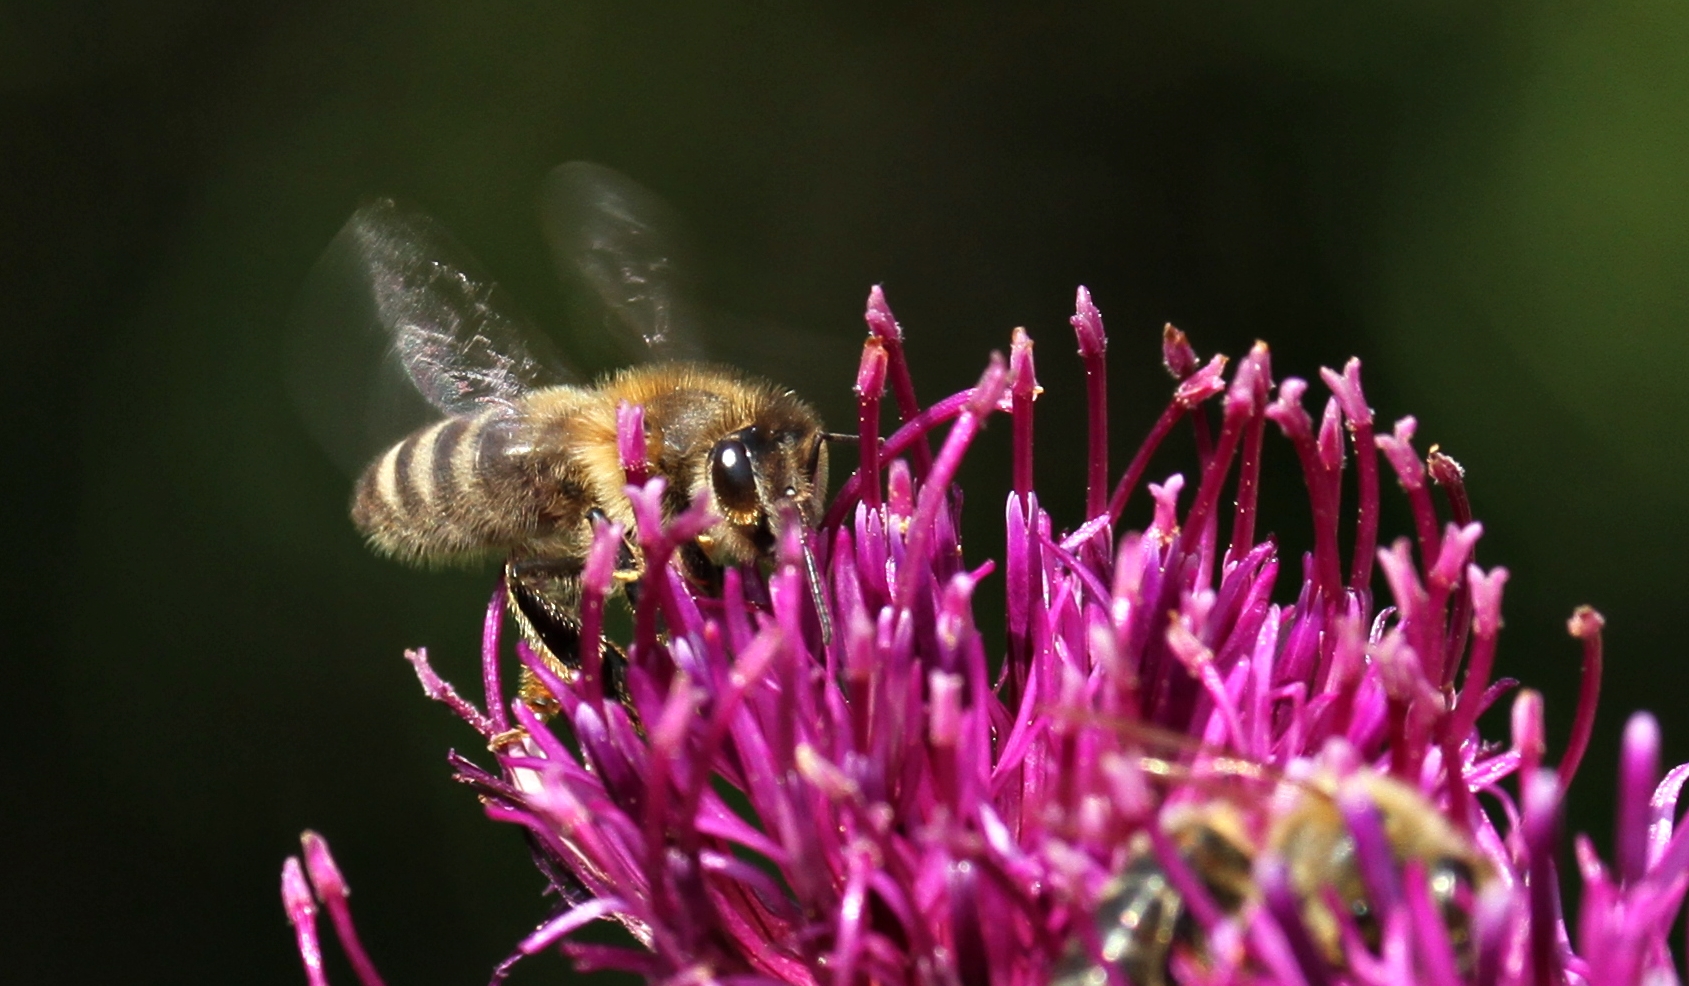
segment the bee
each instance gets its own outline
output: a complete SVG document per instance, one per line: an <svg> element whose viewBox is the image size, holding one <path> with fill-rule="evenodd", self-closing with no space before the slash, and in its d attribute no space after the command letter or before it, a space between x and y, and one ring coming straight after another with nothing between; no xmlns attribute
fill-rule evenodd
<svg viewBox="0 0 1689 986"><path fill-rule="evenodd" d="M1184 899L1157 858L1146 835L1140 833L1133 839L1126 868L1104 888L1095 916L1102 960L1118 968L1133 986L1166 986L1171 953L1177 944L1200 951L1204 948L1201 930L1189 912ZM1255 853L1239 813L1224 801L1171 811L1164 826L1181 858L1224 912L1237 913L1254 897L1252 869ZM1107 986L1108 971L1076 943L1065 958L1054 980L1055 986Z"/></svg>
<svg viewBox="0 0 1689 986"><path fill-rule="evenodd" d="M1292 787L1290 804L1269 821L1253 820L1236 801L1219 799L1169 810L1161 825L1187 868L1224 914L1236 916L1260 902L1255 870L1262 848L1284 863L1305 929L1327 962L1336 967L1343 965L1342 922L1330 905L1339 904L1370 947L1379 947L1383 929L1359 868L1355 839L1338 805L1339 791L1359 793L1372 807L1398 868L1417 861L1463 967L1472 963L1471 911L1474 895L1492 874L1474 847L1414 788L1372 770L1361 770L1339 781L1329 777ZM1098 954L1075 944L1059 964L1054 981L1059 986L1105 986L1110 964L1136 986L1167 986L1174 949L1184 948L1201 958L1207 946L1184 898L1150 847L1150 840L1140 832L1132 844L1125 869L1105 886L1096 913ZM1259 842L1251 833L1264 827L1266 834Z"/></svg>
<svg viewBox="0 0 1689 986"><path fill-rule="evenodd" d="M434 219L390 200L371 201L353 214L324 259L332 275L363 287L390 378L426 403L434 418L382 450L361 472L352 494L351 519L375 551L409 563L432 564L502 558L509 610L528 644L566 681L580 668L580 606L582 568L600 523L635 529L618 442L618 407L642 407L647 471L668 480L661 504L670 517L702 497L718 522L678 554L685 575L707 584L722 566L768 560L786 526L818 523L827 487L829 435L813 407L791 391L733 368L678 357L689 351L670 243L662 236L652 195L610 169L578 162L561 166L548 180L544 205L557 258L598 292L618 342L656 361L629 367L587 383L578 382ZM644 568L635 539L625 535L616 564L616 585L629 586ZM815 564L805 541L806 569L824 637L828 626ZM535 709L550 711L553 700L530 674L521 694ZM606 687L626 698L611 660Z"/></svg>
<svg viewBox="0 0 1689 986"><path fill-rule="evenodd" d="M1470 967L1473 947L1471 920L1475 893L1493 877L1490 868L1474 847L1419 790L1383 774L1364 769L1338 782L1328 778L1302 790L1291 809L1274 822L1266 848L1285 862L1291 889L1301 903L1302 919L1314 942L1334 966L1341 963L1340 921L1328 904L1328 888L1371 948L1379 947L1382 934L1380 918L1369 895L1360 868L1355 839L1338 804L1339 791L1356 792L1370 804L1397 868L1416 862L1460 962Z"/></svg>

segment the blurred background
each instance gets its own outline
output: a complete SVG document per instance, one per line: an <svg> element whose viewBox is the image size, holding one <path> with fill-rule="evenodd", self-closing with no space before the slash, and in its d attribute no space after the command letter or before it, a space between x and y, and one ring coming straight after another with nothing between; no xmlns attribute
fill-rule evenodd
<svg viewBox="0 0 1689 986"><path fill-rule="evenodd" d="M468 683L491 572L415 573L370 556L345 519L349 482L306 433L283 385L289 307L314 260L363 197L400 194L437 214L542 322L567 317L535 216L538 182L555 163L585 157L618 168L663 196L691 227L704 300L773 340L759 365L846 422L863 299L880 281L907 332L918 385L928 399L967 385L1016 324L1040 340L1040 486L1062 524L1078 520L1082 381L1067 325L1076 284L1090 286L1111 330L1114 456L1122 464L1166 396L1157 331L1171 319L1207 354L1269 339L1281 377L1360 356L1379 416L1419 415L1422 437L1463 461L1485 536L1480 561L1511 567L1500 669L1547 691L1555 760L1574 704L1579 657L1563 620L1585 601L1608 616L1607 692L1570 821L1606 846L1617 735L1633 707L1662 715L1669 763L1689 758L1680 625L1689 509L1689 88L1689 7L1660 0L1579 5L1508 3L1055 4L987 16L970 4L699 4L382 2L258 4L158 1L7 5L0 46L0 277L5 277L3 607L5 979L11 983L303 982L276 892L280 863L306 825L326 833L350 879L364 937L391 983L475 983L546 910L517 832L484 821L471 793L452 783L442 753L475 738L418 690L401 649L425 643L445 673ZM989 431L968 475L974 556L994 551L1008 429ZM1285 445L1275 445L1270 523L1299 552L1307 504ZM541 957L517 974L523 984L567 978L561 960Z"/></svg>

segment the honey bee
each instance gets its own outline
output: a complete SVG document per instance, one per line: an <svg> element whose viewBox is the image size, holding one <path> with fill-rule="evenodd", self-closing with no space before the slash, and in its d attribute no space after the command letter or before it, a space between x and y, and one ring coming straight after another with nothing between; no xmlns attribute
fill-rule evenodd
<svg viewBox="0 0 1689 986"><path fill-rule="evenodd" d="M1301 904L1303 922L1314 941L1332 964L1339 964L1342 952L1339 920L1327 903L1327 889L1331 890L1369 946L1378 948L1383 929L1360 870L1355 839L1339 806L1339 790L1357 794L1372 806L1383 839L1391 847L1393 863L1400 869L1416 862L1433 904L1437 907L1456 955L1464 965L1471 965L1473 895L1492 878L1491 870L1476 849L1420 791L1386 775L1364 769L1338 782L1329 778L1303 790L1292 808L1273 824L1266 847L1286 864L1290 886Z"/></svg>
<svg viewBox="0 0 1689 986"><path fill-rule="evenodd" d="M1328 778L1295 787L1291 804L1268 824L1254 826L1237 803L1221 799L1169 811L1162 824L1180 858L1223 913L1235 916L1260 903L1254 868L1263 848L1284 863L1303 924L1316 947L1334 968L1342 965L1341 919L1330 904L1338 902L1368 945L1377 949L1383 930L1360 869L1355 841L1338 803L1339 791L1359 795L1372 806L1397 868L1416 862L1462 966L1472 962L1471 911L1474 895L1490 878L1490 870L1476 850L1420 792L1401 782L1366 769L1338 781ZM1133 843L1126 868L1105 887L1095 916L1102 963L1076 944L1059 965L1054 982L1060 986L1104 986L1109 980L1107 962L1136 986L1168 986L1171 956L1178 947L1202 956L1207 944L1184 899L1142 833ZM1252 827L1266 827L1266 836L1259 844L1251 835Z"/></svg>
<svg viewBox="0 0 1689 986"><path fill-rule="evenodd" d="M509 610L529 645L567 681L580 665L580 575L598 523L635 524L616 432L619 406L642 407L648 472L667 479L662 504L669 517L702 496L718 522L679 553L686 575L707 582L720 566L768 560L786 525L818 523L827 487L828 434L813 407L790 391L732 368L681 358L688 350L671 250L654 219L651 194L609 169L577 162L557 168L548 180L545 204L558 263L585 278L609 311L612 335L658 361L626 368L589 383L578 383L434 220L388 199L366 204L351 217L325 259L339 278L350 273L374 308L365 315L385 344L386 362L409 391L429 404L435 418L389 446L363 469L352 494L351 519L375 550L405 562L429 564L502 557ZM626 535L616 565L618 585L633 583L643 568L636 541ZM828 625L814 563L805 544L807 572L824 636ZM539 710L548 710L551 697L528 675L521 695ZM607 688L620 691L612 663Z"/></svg>
<svg viewBox="0 0 1689 986"><path fill-rule="evenodd" d="M1201 931L1150 845L1150 840L1141 832L1134 840L1126 867L1104 890L1095 916L1102 960L1118 968L1133 986L1166 986L1169 961L1176 944L1202 951ZM1181 858L1225 913L1239 912L1254 896L1252 869L1255 853L1239 814L1223 801L1171 812L1164 825ZM1107 986L1108 971L1076 943L1065 958L1054 980L1055 986Z"/></svg>

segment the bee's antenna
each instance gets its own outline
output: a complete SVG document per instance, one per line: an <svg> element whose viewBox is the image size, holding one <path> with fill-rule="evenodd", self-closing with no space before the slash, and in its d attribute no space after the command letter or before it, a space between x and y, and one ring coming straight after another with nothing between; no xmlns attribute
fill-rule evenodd
<svg viewBox="0 0 1689 986"><path fill-rule="evenodd" d="M846 444L856 444L860 442L860 435L850 433L820 432L820 438L824 441L829 443Z"/></svg>

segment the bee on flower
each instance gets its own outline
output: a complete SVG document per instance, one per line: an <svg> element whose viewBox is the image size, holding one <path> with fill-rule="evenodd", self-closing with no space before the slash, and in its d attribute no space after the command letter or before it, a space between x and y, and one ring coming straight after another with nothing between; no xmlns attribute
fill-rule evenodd
<svg viewBox="0 0 1689 986"><path fill-rule="evenodd" d="M627 599L634 632L605 646L626 658L613 693L564 654L537 654L531 632L507 634L504 584L488 606L480 706L439 679L420 650L409 654L425 687L486 741L487 758L451 761L495 819L525 830L557 899L554 912L518 943L494 980L524 957L560 950L579 968L635 972L653 983L956 984L1607 984L1678 981L1667 939L1689 882L1689 838L1673 828L1686 766L1661 775L1657 724L1639 713L1624 732L1611 864L1580 838L1581 910L1569 918L1558 889L1562 807L1592 731L1601 666L1600 616L1584 608L1570 620L1586 672L1568 748L1548 749L1540 695L1493 676L1506 570L1480 567L1462 469L1446 455L1419 453L1412 417L1378 432L1356 361L1318 375L1330 396L1311 413L1307 381L1274 377L1268 347L1206 360L1170 325L1161 338L1173 394L1124 469L1109 461L1104 319L1083 288L1072 321L1089 384L1086 516L1059 522L1040 504L1034 460L1037 383L1031 338L1017 329L1007 359L991 355L975 387L928 403L917 396L897 320L875 287L856 385L858 463L817 520L772 526L767 550L721 564L718 581L695 578L698 543L721 523L708 490L677 493L662 475L626 477L626 523L596 523L571 592L588 663L606 604ZM362 983L380 981L352 926L343 882L321 837L306 835L304 856L285 865L282 891L312 986L327 983L315 918L320 902ZM1014 457L1001 546L962 545L955 485L958 467L990 418L1007 415ZM1301 463L1314 539L1295 555L1263 530L1258 493L1268 447ZM1178 427L1194 429L1198 456L1187 473L1149 482L1151 456ZM1006 634L989 641L974 623L974 592L988 578L1006 586ZM1391 479L1408 501L1413 530L1380 546L1380 506ZM610 920L629 932L621 946L579 942L574 932ZM1479 716L1510 701L1511 736L1483 740ZM1144 530L1122 529L1125 505L1147 495L1154 511ZM638 414L620 414L618 446L639 447ZM626 594L617 561L631 549L644 562ZM524 686L555 701L553 719L522 698ZM509 650L530 684L510 686Z"/></svg>

